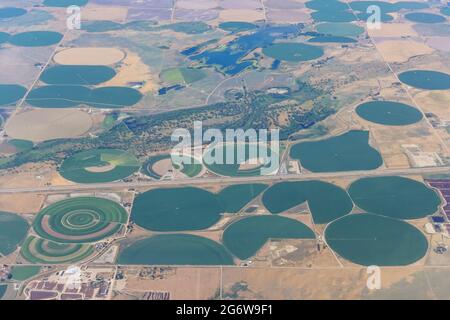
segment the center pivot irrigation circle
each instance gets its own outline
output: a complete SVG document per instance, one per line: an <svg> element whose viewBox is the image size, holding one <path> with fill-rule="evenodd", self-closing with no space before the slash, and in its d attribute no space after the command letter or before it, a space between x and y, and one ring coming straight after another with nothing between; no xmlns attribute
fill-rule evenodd
<svg viewBox="0 0 450 320"><path fill-rule="evenodd" d="M62 243L77 243L94 242L105 238L112 235L120 230L122 226L127 220L127 214L124 208L117 203L113 201L101 198L89 197L78 197L60 201L45 208L39 213L34 222L34 230L43 238Z"/></svg>

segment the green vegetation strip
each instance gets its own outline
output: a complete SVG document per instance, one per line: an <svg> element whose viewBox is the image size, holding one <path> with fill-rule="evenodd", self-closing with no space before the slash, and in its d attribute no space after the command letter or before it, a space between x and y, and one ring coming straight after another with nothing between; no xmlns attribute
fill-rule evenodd
<svg viewBox="0 0 450 320"><path fill-rule="evenodd" d="M360 179L352 183L349 189L349 194L357 206L366 211L389 217L401 219L415 219L424 217L437 211L441 201L436 193L432 189L428 188L422 183L418 181L402 177L392 176L386 177L372 177Z"/></svg>
<svg viewBox="0 0 450 320"><path fill-rule="evenodd" d="M36 233L42 237L53 241L65 243L79 243L92 242L103 239L116 233L127 221L127 214L124 208L117 203L107 199L91 197L77 197L60 201L50 205L43 209L36 217L33 226Z"/></svg>
<svg viewBox="0 0 450 320"><path fill-rule="evenodd" d="M344 258L361 265L394 266L401 266L410 264L415 262L421 258L426 254L428 246L427 240L423 234L413 226L403 221L399 220L367 213L361 214L354 214L346 216L330 224L325 231L325 237L328 245L338 254Z"/></svg>
<svg viewBox="0 0 450 320"><path fill-rule="evenodd" d="M241 260L247 259L255 255L260 248L270 239L315 239L314 232L308 227L299 221L279 216L264 215L262 216L255 216L239 220L226 228L223 235L223 241L226 248Z"/></svg>
<svg viewBox="0 0 450 320"><path fill-rule="evenodd" d="M10 254L16 250L18 245L22 242L26 235L28 231L29 227L28 222L20 216L15 214L4 212L0 212L0 254L5 256Z"/></svg>
<svg viewBox="0 0 450 320"><path fill-rule="evenodd" d="M68 264L83 261L94 253L94 247L87 244L64 244L51 241L32 236L30 236L25 241L21 248L21 254L25 259L31 263L42 264Z"/></svg>
<svg viewBox="0 0 450 320"><path fill-rule="evenodd" d="M128 177L140 168L140 165L137 159L131 154L121 150L111 149L95 149L78 153L65 159L59 170L60 174L65 178L71 181L79 183L88 183L109 182L119 180Z"/></svg>
<svg viewBox="0 0 450 320"><path fill-rule="evenodd" d="M140 264L151 265L234 265L232 257L222 245L212 240L203 237L185 234L166 234L164 235L157 235L152 237L137 241L126 247L120 252L117 263L121 264L142 265Z"/></svg>
<svg viewBox="0 0 450 320"><path fill-rule="evenodd" d="M360 131L354 130L341 135L322 140L299 143L293 146L290 151L290 156L294 159L300 160L301 165L308 170L315 172L330 172L339 171L368 170L375 169L381 166L382 162L382 158L378 151L369 145L369 131Z"/></svg>
<svg viewBox="0 0 450 320"><path fill-rule="evenodd" d="M303 203L307 202L313 218L314 222L318 224L324 224L343 216L352 210L353 204L346 191L337 186L329 183L318 181L300 181L296 182L284 182L273 185L264 193L262 198L264 206L271 212L277 214L295 207Z"/></svg>

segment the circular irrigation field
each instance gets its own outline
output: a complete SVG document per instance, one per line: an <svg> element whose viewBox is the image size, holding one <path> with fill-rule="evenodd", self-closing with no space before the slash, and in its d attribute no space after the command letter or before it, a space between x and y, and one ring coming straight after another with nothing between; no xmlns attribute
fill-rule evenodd
<svg viewBox="0 0 450 320"><path fill-rule="evenodd" d="M212 172L218 175L225 176L257 176L276 172L279 167L279 157L273 150L262 144L238 143L225 143L206 148L203 157L203 161L206 167Z"/></svg>
<svg viewBox="0 0 450 320"><path fill-rule="evenodd" d="M348 215L335 221L328 226L325 231L325 237L328 245L338 254L344 258L361 265L396 266L407 265L413 263L423 257L427 251L428 247L427 239L418 229L406 222L399 220L367 213Z"/></svg>
<svg viewBox="0 0 450 320"><path fill-rule="evenodd" d="M390 101L370 101L360 105L356 108L356 112L361 118L374 123L385 125L397 126L414 124L422 119L422 113L415 108L406 104Z"/></svg>
<svg viewBox="0 0 450 320"><path fill-rule="evenodd" d="M450 75L442 72L427 70L410 70L402 73L398 76L400 81L408 85L419 89L432 90L445 90L450 89Z"/></svg>
<svg viewBox="0 0 450 320"><path fill-rule="evenodd" d="M84 260L93 254L94 250L93 246L86 244L68 244L58 243L32 236L30 236L25 241L21 248L21 255L28 261L32 263L54 264L73 263Z"/></svg>
<svg viewBox="0 0 450 320"><path fill-rule="evenodd" d="M94 149L92 150L84 151L76 154L64 160L59 171L63 177L71 181L79 183L91 183L110 182L122 179L128 177L140 168L140 165L135 156L125 151L114 149Z"/></svg>
<svg viewBox="0 0 450 320"><path fill-rule="evenodd" d="M120 230L123 224L127 223L127 214L124 208L115 202L107 199L90 197L78 197L60 201L50 205L42 210L37 216L34 222L34 229L38 235L46 239L63 243L82 243L98 241L112 235Z"/></svg>

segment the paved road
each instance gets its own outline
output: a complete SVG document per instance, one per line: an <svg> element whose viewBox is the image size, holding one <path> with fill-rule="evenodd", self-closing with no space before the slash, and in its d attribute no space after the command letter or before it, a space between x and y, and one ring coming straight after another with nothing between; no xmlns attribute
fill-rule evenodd
<svg viewBox="0 0 450 320"><path fill-rule="evenodd" d="M97 190L98 191L148 187L178 186L193 185L209 185L229 183L271 182L322 179L339 178L365 176L404 175L437 174L450 173L450 166L442 166L440 167L419 168L397 169L381 169L365 171L354 171L321 173L311 173L293 174L249 177L225 177L203 178L197 178L155 181L156 180L125 182L97 183L89 184L82 184L58 186L29 187L27 188L10 188L0 189L0 194L27 193L36 193L40 192L47 193L70 191Z"/></svg>

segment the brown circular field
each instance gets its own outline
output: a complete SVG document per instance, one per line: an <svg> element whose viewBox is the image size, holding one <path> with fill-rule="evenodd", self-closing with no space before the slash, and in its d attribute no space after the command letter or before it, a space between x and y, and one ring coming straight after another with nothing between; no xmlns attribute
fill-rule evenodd
<svg viewBox="0 0 450 320"><path fill-rule="evenodd" d="M55 54L54 59L55 62L62 65L109 65L117 63L121 61L125 57L125 53L121 50L116 48L106 48L94 47L92 48L71 48L63 50Z"/></svg>
<svg viewBox="0 0 450 320"><path fill-rule="evenodd" d="M15 114L7 123L5 127L7 135L13 138L35 141L43 141L60 138L71 138L80 136L88 132L93 123L91 116L87 113L83 111L74 109L36 109Z"/></svg>

